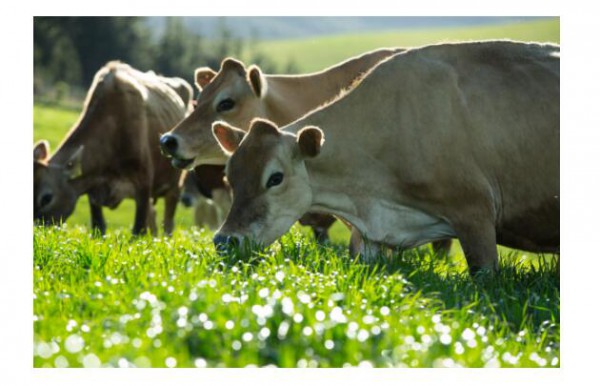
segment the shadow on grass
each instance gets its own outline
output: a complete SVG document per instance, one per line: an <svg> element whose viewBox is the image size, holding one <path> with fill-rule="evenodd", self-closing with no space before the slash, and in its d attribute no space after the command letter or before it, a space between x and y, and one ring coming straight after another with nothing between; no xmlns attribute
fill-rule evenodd
<svg viewBox="0 0 600 386"><path fill-rule="evenodd" d="M391 258L382 258L376 269L380 269L389 274L399 274L405 276L415 290L440 301L443 310L462 310L479 313L500 324L513 332L521 331L528 326L536 332L556 326L560 321L560 285L558 257L546 258L540 255L535 265L517 258L517 252L501 256L499 270L494 274L486 274L475 278L470 276L464 262L458 261L462 256L447 257L437 255L423 248L398 253Z"/></svg>
<svg viewBox="0 0 600 386"><path fill-rule="evenodd" d="M333 244L318 245L309 237L285 236L278 244L268 249L261 248L257 245L246 245L242 248L233 248L221 253L221 267L226 270L242 262L250 272L263 264L292 264L301 265L314 272L324 274L332 270L331 263L352 272L358 282L367 281L378 275L399 275L405 279L407 290L413 295L419 293L430 300L429 304L444 312L477 313L515 333L527 328L532 329L537 333L554 328L560 323L560 286L558 257L538 256L537 261L520 259L517 252L501 255L499 272L474 278L469 275L463 256L458 254L449 256L434 253L429 246L379 256L374 264L365 264L349 256L345 245Z"/></svg>

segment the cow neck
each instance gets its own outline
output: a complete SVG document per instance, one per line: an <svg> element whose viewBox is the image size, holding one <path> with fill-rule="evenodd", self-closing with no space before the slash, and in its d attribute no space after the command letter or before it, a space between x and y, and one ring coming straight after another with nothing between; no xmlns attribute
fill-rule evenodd
<svg viewBox="0 0 600 386"><path fill-rule="evenodd" d="M286 125L303 116L307 113L321 106L333 102L349 88L353 88L355 82L360 79L378 63L394 52L390 50L379 50L346 61L316 73L295 76L285 75L265 75L268 86L266 95L264 96L267 109L266 118L271 120L279 126Z"/></svg>
<svg viewBox="0 0 600 386"><path fill-rule="evenodd" d="M100 138L87 138L81 129L82 127L73 130L57 151L52 157L48 163L54 167L64 167L67 161L78 148L83 144L84 148L81 163L82 175L70 181L70 185L74 188L78 195L85 194L91 189L102 184L108 183L107 179L101 175L107 171L99 169L96 158L100 155L96 151L92 150L93 145L97 146L105 142ZM111 158L109 154L104 153L100 156L107 159Z"/></svg>
<svg viewBox="0 0 600 386"><path fill-rule="evenodd" d="M314 158L307 159L305 163L313 198L310 210L334 214L363 229L362 223L358 211L359 202L364 194L373 190L373 186L361 182L372 180L373 168L378 169L377 162L370 154L372 150L361 136L361 132L347 132L356 125L357 114L361 114L361 100L357 94L351 93L342 99L324 108L318 109L301 119L281 129L295 135L302 129L308 126L315 126L321 129L324 134L325 141L319 155ZM365 165L360 168L354 168L350 165Z"/></svg>

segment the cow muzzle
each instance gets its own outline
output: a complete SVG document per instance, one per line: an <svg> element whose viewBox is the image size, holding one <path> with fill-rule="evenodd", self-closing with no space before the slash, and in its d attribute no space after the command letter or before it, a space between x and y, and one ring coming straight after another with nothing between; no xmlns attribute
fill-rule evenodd
<svg viewBox="0 0 600 386"><path fill-rule="evenodd" d="M237 236L231 235L227 235L218 233L214 236L213 241L217 253L222 256L224 255L228 255L237 251L242 244L241 238Z"/></svg>
<svg viewBox="0 0 600 386"><path fill-rule="evenodd" d="M168 133L161 135L159 143L162 154L168 158L171 158L171 164L176 168L182 169L186 169L192 165L194 161L194 158L188 159L178 156L179 144L179 139L175 135Z"/></svg>
<svg viewBox="0 0 600 386"><path fill-rule="evenodd" d="M183 194L180 199L181 202L184 206L189 208L190 207L194 206L195 200L190 194Z"/></svg>

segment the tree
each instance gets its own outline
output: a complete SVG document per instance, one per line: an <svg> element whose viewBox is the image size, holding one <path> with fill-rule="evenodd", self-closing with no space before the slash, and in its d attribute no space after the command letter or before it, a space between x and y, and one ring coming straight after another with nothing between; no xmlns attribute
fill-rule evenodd
<svg viewBox="0 0 600 386"><path fill-rule="evenodd" d="M78 86L87 87L100 67L110 60L121 60L141 69L149 69L152 65L152 54L150 32L143 22L143 18L129 17L34 17L34 71L37 77L41 77L52 84L59 81L63 81Z"/></svg>

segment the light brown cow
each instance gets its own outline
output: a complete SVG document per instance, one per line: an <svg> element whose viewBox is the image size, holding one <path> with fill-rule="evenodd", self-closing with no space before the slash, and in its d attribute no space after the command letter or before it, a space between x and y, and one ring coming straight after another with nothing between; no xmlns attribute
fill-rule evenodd
<svg viewBox="0 0 600 386"><path fill-rule="evenodd" d="M154 234L156 230L152 201L165 196L165 210L164 227L165 233L170 234L174 226L173 218L179 197L178 183L180 171L174 169L160 153L159 146L160 135L171 128L189 112L191 87L181 79L159 77L151 73L143 73L123 63L109 62L97 72L84 104L84 108L79 120L67 135L54 155L50 158L47 143L40 142L34 150L34 218L45 223L55 223L68 218L73 211L77 200L83 194L87 194L90 202L93 228L104 233L106 228L101 207L116 208L124 198L135 198L136 208L133 234L144 233L149 226Z"/></svg>
<svg viewBox="0 0 600 386"><path fill-rule="evenodd" d="M398 48L375 50L350 59L317 73L296 76L282 75L264 75L258 66L245 67L243 63L233 59L225 59L218 74L209 68L200 68L195 72L196 83L201 92L194 112L170 132L162 137L161 144L164 152L171 157L174 166L179 167L202 164L211 164L224 165L226 159L212 135L211 124L220 119L246 130L254 117L268 118L279 125L285 125L338 96L341 91L353 86L365 73L382 60L403 50ZM327 230L334 222L334 217L316 214L308 214L300 219L301 224L311 226L317 239L323 241L327 239Z"/></svg>
<svg viewBox="0 0 600 386"><path fill-rule="evenodd" d="M227 177L233 190L234 200L231 211L215 239L217 247L250 238L259 243L270 244L284 233L307 210L330 213L345 219L360 230L365 239L375 244L409 248L440 238L458 237L472 272L498 267L497 244L530 251L559 253L559 138L560 50L558 45L496 41L427 46L401 53L381 63L351 92L337 101L279 130L274 124L263 120L254 121L248 135L224 123L214 124L213 131L224 150L233 154L227 166Z"/></svg>

